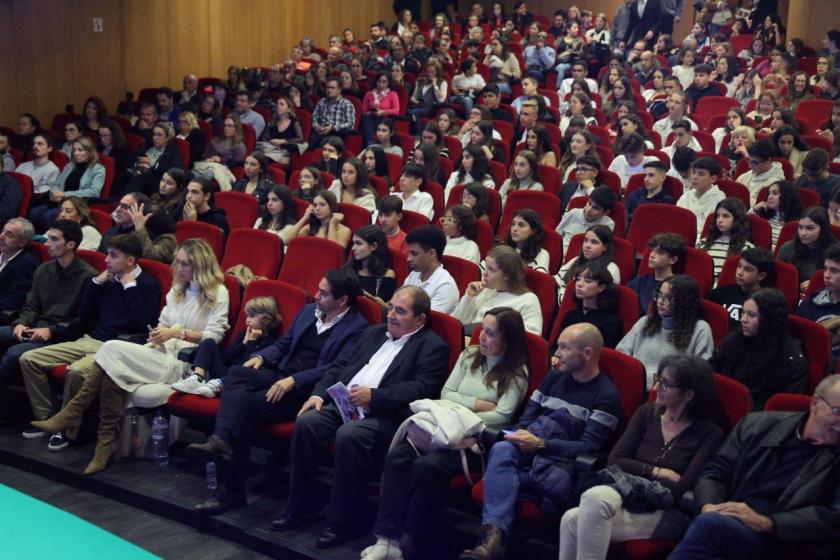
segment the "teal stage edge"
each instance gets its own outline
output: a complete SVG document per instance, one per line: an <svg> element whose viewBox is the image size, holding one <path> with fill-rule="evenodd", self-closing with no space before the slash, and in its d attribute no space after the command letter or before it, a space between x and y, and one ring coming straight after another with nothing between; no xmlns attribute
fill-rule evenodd
<svg viewBox="0 0 840 560"><path fill-rule="evenodd" d="M17 559L36 560L60 559L65 560L83 560L115 559L126 560L150 560L158 557L75 516L0 484L0 558L11 560Z"/></svg>

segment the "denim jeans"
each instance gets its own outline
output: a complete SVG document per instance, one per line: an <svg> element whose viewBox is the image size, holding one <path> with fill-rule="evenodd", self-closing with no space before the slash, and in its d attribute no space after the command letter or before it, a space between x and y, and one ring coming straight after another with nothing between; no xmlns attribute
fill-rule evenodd
<svg viewBox="0 0 840 560"><path fill-rule="evenodd" d="M710 558L719 558L737 560L759 559L767 556L771 539L753 531L736 518L715 512L708 512L700 515L693 520L682 540L667 558L671 560L704 560Z"/></svg>
<svg viewBox="0 0 840 560"><path fill-rule="evenodd" d="M40 342L18 342L12 335L13 328L10 326L0 327L0 352L4 352L0 361L0 389L4 388L10 384L15 378L20 376L19 361L20 356L27 351L45 346L48 343Z"/></svg>
<svg viewBox="0 0 840 560"><path fill-rule="evenodd" d="M503 441L495 444L490 451L484 479L484 498L482 520L482 524L495 526L507 534L512 526L519 491L520 479L520 471L532 462L533 456L524 454L514 443Z"/></svg>

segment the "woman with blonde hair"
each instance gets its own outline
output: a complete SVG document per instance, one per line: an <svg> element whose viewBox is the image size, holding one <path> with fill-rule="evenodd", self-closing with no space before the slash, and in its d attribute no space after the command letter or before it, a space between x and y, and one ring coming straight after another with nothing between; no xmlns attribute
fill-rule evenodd
<svg viewBox="0 0 840 560"><path fill-rule="evenodd" d="M204 339L212 339L220 343L228 328L229 295L224 283L224 277L214 254L207 242L201 239L188 239L179 248L172 266L173 281L157 326L149 331L148 342L144 345L118 340L106 341L94 357L94 366L76 396L57 414L47 420L33 423L35 427L55 434L75 424L98 396L100 408L96 450L94 457L85 470L85 474L93 474L104 470L117 448L117 427L126 395L147 384L172 384L189 372L189 364L178 359L180 350L194 348Z"/></svg>
<svg viewBox="0 0 840 560"><path fill-rule="evenodd" d="M726 175L730 177L734 175L736 167L741 160L749 157L747 150L755 141L755 132L753 128L745 124L734 128L730 134L730 140L727 147L721 151L721 155L724 155L729 160L730 166Z"/></svg>
<svg viewBox="0 0 840 560"><path fill-rule="evenodd" d="M189 146L189 163L192 164L201 159L206 147L206 138L199 125L196 115L190 111L183 111L179 113L176 126L177 130L176 138L186 141Z"/></svg>
<svg viewBox="0 0 840 560"><path fill-rule="evenodd" d="M78 248L88 250L97 251L101 242L101 233L94 227L89 206L85 199L73 196L63 198L60 204L58 210L57 218L71 220L80 223L83 235L83 239Z"/></svg>

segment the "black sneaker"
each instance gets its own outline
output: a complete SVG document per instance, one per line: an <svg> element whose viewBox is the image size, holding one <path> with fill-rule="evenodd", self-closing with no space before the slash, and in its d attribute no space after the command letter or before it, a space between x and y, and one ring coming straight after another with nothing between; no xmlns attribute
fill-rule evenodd
<svg viewBox="0 0 840 560"><path fill-rule="evenodd" d="M22 435L25 439L37 439L45 437L49 434L41 430L34 427L29 427L23 430Z"/></svg>
<svg viewBox="0 0 840 560"><path fill-rule="evenodd" d="M48 445L48 450L53 451L59 451L65 448L69 445L70 441L62 431L58 433L54 434L50 437Z"/></svg>

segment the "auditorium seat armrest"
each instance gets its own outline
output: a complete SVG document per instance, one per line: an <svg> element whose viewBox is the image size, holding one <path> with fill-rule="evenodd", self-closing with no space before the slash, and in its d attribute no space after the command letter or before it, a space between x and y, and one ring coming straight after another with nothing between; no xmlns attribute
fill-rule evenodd
<svg viewBox="0 0 840 560"><path fill-rule="evenodd" d="M605 458L592 455L580 455L575 458L574 471L578 473L591 472L597 471L606 466L606 462Z"/></svg>

